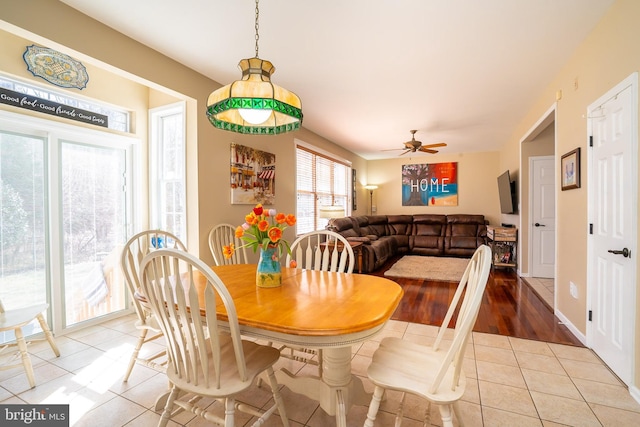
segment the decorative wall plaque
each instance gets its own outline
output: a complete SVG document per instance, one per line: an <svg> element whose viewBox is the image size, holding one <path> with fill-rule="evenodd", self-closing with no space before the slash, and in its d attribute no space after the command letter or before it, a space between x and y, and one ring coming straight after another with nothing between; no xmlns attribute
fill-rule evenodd
<svg viewBox="0 0 640 427"><path fill-rule="evenodd" d="M89 79L86 69L83 64L69 56L48 48L32 45L27 47L23 57L29 71L35 76L43 78L50 83L61 87L83 89L86 85Z"/></svg>

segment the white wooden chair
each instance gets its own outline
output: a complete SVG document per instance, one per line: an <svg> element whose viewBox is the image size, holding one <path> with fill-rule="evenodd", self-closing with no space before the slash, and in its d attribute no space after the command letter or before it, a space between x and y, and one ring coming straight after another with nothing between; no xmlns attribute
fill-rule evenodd
<svg viewBox="0 0 640 427"><path fill-rule="evenodd" d="M158 324L150 313L135 297L135 293L140 286L139 275L140 262L148 253L161 248L175 248L186 251L185 245L173 234L162 230L147 230L139 233L130 238L124 247L121 256L121 263L127 288L137 316L136 327L140 332L136 346L132 354L123 382L127 381L136 363L149 367L163 373L167 362L164 358L166 351L162 350L153 353L146 357L140 357L140 351L143 345L162 336ZM150 331L152 336L147 336Z"/></svg>
<svg viewBox="0 0 640 427"><path fill-rule="evenodd" d="M48 343L56 356L59 357L60 353L52 334L44 317L43 313L48 309L49 305L46 303L10 310L6 310L0 300L0 332L13 331L15 338L15 343L0 344L0 353L9 348L16 346L18 347L21 363L12 363L17 359L18 353L15 358L8 361L4 365L0 366L0 370L7 370L23 366L30 386L32 388L36 387L33 368L22 328L37 319Z"/></svg>
<svg viewBox="0 0 640 427"><path fill-rule="evenodd" d="M367 373L375 387L364 426L373 427L377 412L385 390L395 390L404 393L397 413L395 426L399 427L402 419L405 396L409 393L427 400L425 425L430 425L430 407L431 401L439 406L443 427L453 427L452 408L461 426L462 420L456 404L465 392L466 378L462 368L465 348L475 323L491 268L491 250L487 245L481 245L476 251L470 261L459 284L433 345L428 346L394 337L384 338L375 352ZM442 346L442 340L455 310L459 308L451 345Z"/></svg>
<svg viewBox="0 0 640 427"><path fill-rule="evenodd" d="M322 271L352 273L356 262L353 250L346 238L335 232L327 230L319 230L304 234L295 239L291 245L291 255L287 254L285 266L289 266L293 259L296 263L296 268ZM318 366L320 377L322 374L322 352L318 350L285 346L281 346L282 356L294 360Z"/></svg>
<svg viewBox="0 0 640 427"><path fill-rule="evenodd" d="M174 405L214 423L228 427L234 426L235 408L259 418L253 425L259 426L278 409L284 427L289 425L285 409L273 368L280 356L279 351L272 347L241 339L236 309L231 296L224 284L208 266L192 255L175 249L163 249L151 253L144 258L141 265L141 290L165 337L169 361L166 372L172 388L158 426L166 426L170 418ZM249 389L257 377L266 372L272 391L274 402L268 409L260 411L235 399L237 395ZM205 317L198 309L189 309L199 306L197 289L195 283L199 273L207 282L204 292ZM202 397L214 398L224 404L223 409L216 405L204 408L197 404ZM216 304L224 304L227 318L223 325L219 323L216 312ZM216 415L216 409L224 415ZM211 404L207 399L206 406Z"/></svg>
<svg viewBox="0 0 640 427"><path fill-rule="evenodd" d="M248 263L246 247L242 247L243 241L235 236L235 227L230 224L223 223L212 228L209 233L208 240L210 250L214 259L215 266L237 264L244 264ZM223 256L223 246L233 244L234 244L236 249L232 257L228 259Z"/></svg>
<svg viewBox="0 0 640 427"><path fill-rule="evenodd" d="M346 238L339 234L328 230L318 230L299 236L291 245L291 255L287 254L285 266L289 266L291 261L295 260L298 268L323 271L352 273L356 262L353 250Z"/></svg>

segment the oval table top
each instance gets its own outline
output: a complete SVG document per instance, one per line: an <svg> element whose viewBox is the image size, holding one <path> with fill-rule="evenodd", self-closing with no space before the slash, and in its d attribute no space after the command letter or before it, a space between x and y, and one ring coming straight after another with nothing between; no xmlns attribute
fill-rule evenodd
<svg viewBox="0 0 640 427"><path fill-rule="evenodd" d="M288 268L282 268L282 286L275 288L261 288L256 286L255 274L257 267L254 263L211 267L228 289L234 301L240 325L247 326L289 335L296 335L324 337L354 334L375 329L381 326L391 317L403 294L402 288L396 283L386 278L368 275L324 272L319 271ZM200 280L195 282L201 298L204 281Z"/></svg>

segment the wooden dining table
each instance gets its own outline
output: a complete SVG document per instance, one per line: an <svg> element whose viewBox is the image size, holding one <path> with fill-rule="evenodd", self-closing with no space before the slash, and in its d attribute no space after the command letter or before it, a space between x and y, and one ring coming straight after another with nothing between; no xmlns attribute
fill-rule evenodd
<svg viewBox="0 0 640 427"><path fill-rule="evenodd" d="M346 427L346 415L352 404L367 405L371 396L365 392L361 379L351 373L352 346L370 339L380 332L395 310L403 294L401 286L386 278L360 274L334 273L311 270L282 268L282 286L275 288L260 288L255 285L256 264L241 264L211 267L229 290L234 302L242 334L254 338L307 348L322 349L323 365L321 377L295 375L283 368L276 372L277 380L291 390L316 400L327 414L336 416L337 426ZM206 283L203 279L195 280L201 302ZM217 309L218 317L224 319L227 310L220 304Z"/></svg>

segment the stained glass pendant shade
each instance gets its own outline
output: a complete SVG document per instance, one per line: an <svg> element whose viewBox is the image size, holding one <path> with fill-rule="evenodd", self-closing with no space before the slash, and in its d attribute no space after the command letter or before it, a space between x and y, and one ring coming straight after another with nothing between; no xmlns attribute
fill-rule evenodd
<svg viewBox="0 0 640 427"><path fill-rule="evenodd" d="M260 59L258 54L259 26L259 15L258 0L256 0L255 15L255 28L256 32L255 57L241 60L238 65L242 72L241 79L214 91L210 94L207 104L207 116L214 127L229 131L246 134L263 134L268 135L279 134L300 129L303 117L300 98L292 92L276 85L271 82L271 75L276 71L271 61Z"/></svg>
<svg viewBox="0 0 640 427"><path fill-rule="evenodd" d="M270 61L256 57L240 60L239 67L242 72L242 78L211 93L208 99L207 114L210 121L216 128L246 134L279 134L299 129L301 125L303 117L300 98L292 92L272 83L270 78L276 69Z"/></svg>

